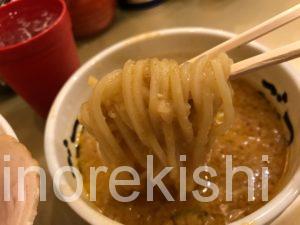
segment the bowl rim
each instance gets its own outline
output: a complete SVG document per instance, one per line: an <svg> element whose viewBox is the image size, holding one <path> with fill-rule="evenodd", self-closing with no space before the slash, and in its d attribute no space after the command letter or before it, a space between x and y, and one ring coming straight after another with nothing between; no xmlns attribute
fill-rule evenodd
<svg viewBox="0 0 300 225"><path fill-rule="evenodd" d="M212 35L229 39L235 36L236 34L226 31L218 29L199 27L180 27L176 28L170 28L157 30L144 33L134 36L107 47L94 56L81 66L69 79L62 88L56 98L50 110L46 124L44 140L45 154L48 168L53 179L55 171L60 167L55 153L56 149L52 143L54 143L56 120L61 105L66 95L70 90L76 81L92 66L100 59L103 58L116 50L122 48L123 46L145 40L154 36L165 36L183 34L200 34ZM230 224L230 225L253 224L264 224L270 222L280 215L295 199L298 195L300 187L300 171L298 166L297 170L287 185L268 203L252 213ZM101 214L97 209L90 206L86 201L81 198L73 202L68 202L71 208L80 216L89 223L93 225L107 224L108 225L115 225L121 224ZM300 93L300 77L297 76L297 71L290 65L284 63L279 65L295 82ZM250 47L263 52L269 49L263 45L253 41L248 44ZM71 189L64 176L61 181Z"/></svg>

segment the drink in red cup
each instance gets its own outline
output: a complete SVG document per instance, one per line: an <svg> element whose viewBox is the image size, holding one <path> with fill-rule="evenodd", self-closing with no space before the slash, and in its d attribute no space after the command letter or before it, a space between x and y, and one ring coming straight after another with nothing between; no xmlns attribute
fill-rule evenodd
<svg viewBox="0 0 300 225"><path fill-rule="evenodd" d="M56 95L61 87L70 76L79 66L79 61L72 33L72 29L69 15L64 0L19 0L0 7L0 76L42 116L46 117L50 107Z"/></svg>

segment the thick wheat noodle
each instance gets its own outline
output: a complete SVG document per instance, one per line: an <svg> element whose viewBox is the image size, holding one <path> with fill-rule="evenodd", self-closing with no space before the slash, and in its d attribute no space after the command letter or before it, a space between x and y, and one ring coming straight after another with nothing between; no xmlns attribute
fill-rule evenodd
<svg viewBox="0 0 300 225"><path fill-rule="evenodd" d="M147 153L148 152L142 151L144 147L140 144L140 143L134 136L134 135L130 129L117 117L115 117L114 120L123 138L130 149L134 157L136 158L139 165L144 168L146 167L146 158L144 157Z"/></svg>
<svg viewBox="0 0 300 225"><path fill-rule="evenodd" d="M180 77L182 84L183 91L184 95L184 99L186 103L188 103L190 92L190 79L189 66L186 62L186 64L183 64L180 69L181 69L180 73Z"/></svg>
<svg viewBox="0 0 300 225"><path fill-rule="evenodd" d="M167 157L169 165L173 167L173 169L171 172L171 178L176 182L178 179L178 160L177 156L179 155L176 148L175 144L175 140L171 118L167 118L171 120L164 122L163 125L163 131L166 143ZM170 62L166 60L163 60L163 68L166 68L166 70L163 76L162 75L162 80L161 85L162 83L161 94L165 97L167 102L171 101L170 94L170 89L172 76L174 73L172 66L173 62ZM169 67L168 69L168 65L170 65ZM169 115L166 116L169 117Z"/></svg>
<svg viewBox="0 0 300 225"><path fill-rule="evenodd" d="M188 109L187 108L187 101L184 97L183 89L182 84L180 78L180 67L179 69L176 65L174 66L173 67L173 73L171 77L171 86L172 98L174 109L176 114L184 136L187 141L187 142L191 142L193 138L193 132L192 125L188 118L188 117L190 113Z"/></svg>
<svg viewBox="0 0 300 225"><path fill-rule="evenodd" d="M175 185L177 183L180 164L179 159L179 154L187 154L191 161L190 167L194 168L206 161L210 153L210 147L216 137L224 133L233 122L234 112L232 101L232 91L228 79L232 61L226 54L222 54L212 59L205 57L193 63L186 63L181 66L173 60L163 60L153 59L139 60L135 62L130 60L126 62L122 70L114 71L98 81L93 78L90 82L95 89L88 101L82 107L79 118L88 131L95 137L99 144L99 151L107 163L115 166L124 164L129 165L138 165L144 174L146 165L146 156L151 153L157 158L155 168L161 168L165 166L170 166L174 167L170 177Z"/></svg>
<svg viewBox="0 0 300 225"><path fill-rule="evenodd" d="M143 143L145 143L156 155L165 166L166 164L166 159L165 154L152 131L152 130L145 107L141 93L142 82L144 66L143 67L144 62L139 60L136 64L135 70L131 74L133 86L128 86L132 88L133 96L127 100L128 96L125 96L124 101L132 101L131 107L135 107L130 109L126 107L128 111L131 110L131 115L129 116L131 120L136 122L136 126L139 131L138 134ZM128 88L125 85L124 89Z"/></svg>
<svg viewBox="0 0 300 225"><path fill-rule="evenodd" d="M92 119L89 115L88 108L89 110L88 104L89 106L89 101L82 106L80 117L81 122L85 124L85 128L87 129L89 133L91 133L95 136L99 136L99 132L98 134L97 131L86 124L89 124L93 124ZM109 165L113 163L115 160L111 156L109 153L108 155L106 151L100 151L99 145L101 145L101 148L105 149L109 149L108 145L101 139L97 139L98 141L98 146L97 150L99 154L101 159L107 164Z"/></svg>
<svg viewBox="0 0 300 225"><path fill-rule="evenodd" d="M219 126L223 129L219 132L221 133L225 132L229 127L232 123L234 119L234 111L233 107L230 107L233 105L232 100L232 92L227 81L225 80L227 79L226 74L225 75L221 64L215 60L213 60L212 63L215 73L214 73L217 86L219 90L219 95L221 96L223 104L222 105L224 114L224 118L225 116L223 123ZM227 74L229 74L229 71L227 71Z"/></svg>
<svg viewBox="0 0 300 225"><path fill-rule="evenodd" d="M159 96L159 85L160 73L161 69L160 68L160 64L158 60L156 59L151 59L150 69L151 77L150 84L149 103L149 112L152 125L154 128L158 136L159 134L160 136L161 132L159 128L159 116L157 112L157 108L159 103L158 94Z"/></svg>
<svg viewBox="0 0 300 225"><path fill-rule="evenodd" d="M92 120L94 121L94 125L90 126L91 127L99 133L103 138L100 141L105 143L109 146L110 152L114 154L115 158L114 163L127 162L124 152L120 147L117 141L112 133L110 128L106 122L106 118L103 114L101 104L102 106L103 98L103 93L105 90L108 84L106 83L111 83L115 79L117 79L118 74L121 74L118 72L112 74L112 75L107 77L107 80L104 79L104 82L98 82L98 83L94 90L94 93L91 98L90 107L89 107L93 113L91 115ZM100 106L98 107L93 107L95 106Z"/></svg>
<svg viewBox="0 0 300 225"><path fill-rule="evenodd" d="M119 116L121 121L128 126L128 128L132 129L133 131L134 129L131 123L130 122L129 116L128 115L125 109L125 108L124 104L120 103L119 104L121 105L114 105L114 109L117 115L118 116Z"/></svg>

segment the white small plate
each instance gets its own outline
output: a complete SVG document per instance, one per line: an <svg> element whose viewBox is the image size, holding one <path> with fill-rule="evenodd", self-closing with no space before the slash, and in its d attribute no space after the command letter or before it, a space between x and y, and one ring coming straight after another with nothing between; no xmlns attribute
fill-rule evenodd
<svg viewBox="0 0 300 225"><path fill-rule="evenodd" d="M10 125L2 115L0 113L0 135L5 134L9 135L17 139L18 141L18 139L14 131Z"/></svg>

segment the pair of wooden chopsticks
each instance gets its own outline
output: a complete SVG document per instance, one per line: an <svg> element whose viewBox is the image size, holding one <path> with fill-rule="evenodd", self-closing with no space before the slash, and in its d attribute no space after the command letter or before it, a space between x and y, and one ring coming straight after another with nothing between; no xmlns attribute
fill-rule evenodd
<svg viewBox="0 0 300 225"><path fill-rule="evenodd" d="M279 28L286 24L291 22L300 17L300 4L299 4L291 8L252 28L221 44L187 61L192 62L206 55L214 55L231 50L244 44L246 44L264 35L269 33L274 30ZM291 44L272 50L266 52L261 54L233 64L231 68L231 76L237 75L267 66L287 61L296 58L300 56L300 40Z"/></svg>

